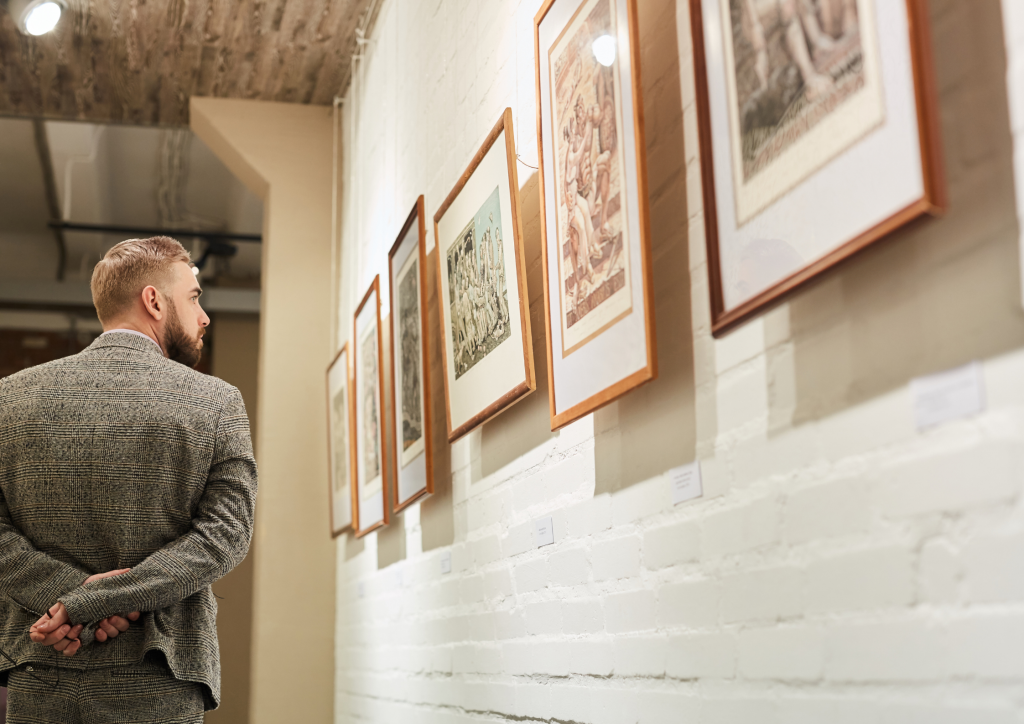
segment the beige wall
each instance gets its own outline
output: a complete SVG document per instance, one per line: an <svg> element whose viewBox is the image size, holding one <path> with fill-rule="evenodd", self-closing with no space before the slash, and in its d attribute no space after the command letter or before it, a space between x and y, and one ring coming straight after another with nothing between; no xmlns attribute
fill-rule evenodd
<svg viewBox="0 0 1024 724"><path fill-rule="evenodd" d="M324 373L330 358L329 328L332 140L329 109L301 105L204 98L191 99L191 126L196 133L264 203L264 234L256 447L260 476L253 561L253 610L249 718L252 723L325 722L331 719L333 696L332 613L334 609L334 548L330 538L325 496L327 468Z"/></svg>
<svg viewBox="0 0 1024 724"><path fill-rule="evenodd" d="M218 635L220 647L222 675L222 703L218 709L207 716L206 724L243 724L248 721L249 713L253 595L253 579L255 548L251 547L249 556L225 577L214 584L213 589L218 599ZM237 387L242 395L250 423L250 430L255 440L257 433L258 401L257 388L259 336L259 318L255 315L229 314L214 314L211 327L212 350L211 373Z"/></svg>

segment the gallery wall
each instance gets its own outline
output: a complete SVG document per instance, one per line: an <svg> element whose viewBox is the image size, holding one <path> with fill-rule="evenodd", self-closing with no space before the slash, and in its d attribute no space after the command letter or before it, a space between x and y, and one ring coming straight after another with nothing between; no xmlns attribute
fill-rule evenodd
<svg viewBox="0 0 1024 724"><path fill-rule="evenodd" d="M929 2L950 202L949 213L905 228L836 269L789 301L717 341L711 335L689 11L687 0L644 0L639 6L659 364L659 379L556 433L549 432L545 362L537 355L538 391L454 445L441 497L411 506L378 533L337 538L335 721L812 722L1010 722L1019 719L1024 660L1024 516L1020 501L1024 432L1024 338L1013 161L1000 0ZM514 110L534 347L542 350L540 250L533 23L540 0L433 2L385 0L342 115L341 275L337 338L347 340L353 311L376 273L386 301L387 252L419 193L431 218L506 105ZM987 399L984 413L924 431L915 428L910 380L978 360ZM698 459L703 473L704 497L672 506L667 471ZM533 522L551 516L555 544L535 547Z"/></svg>

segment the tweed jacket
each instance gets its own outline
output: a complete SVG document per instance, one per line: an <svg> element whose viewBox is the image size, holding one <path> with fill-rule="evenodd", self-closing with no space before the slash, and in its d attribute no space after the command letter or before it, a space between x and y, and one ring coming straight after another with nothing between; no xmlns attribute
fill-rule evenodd
<svg viewBox="0 0 1024 724"><path fill-rule="evenodd" d="M0 684L14 665L31 662L83 669L139 663L148 650L161 650L176 678L203 684L208 708L216 708L220 699L220 669L216 625L216 602L210 586L245 558L251 538L258 479L243 401L236 387L164 358L157 346L140 336L117 332L102 336L79 354L31 368L0 380L0 651ZM69 658L29 641L28 627L58 600L65 604L72 622L86 625L81 651ZM138 610L144 615L123 634L102 644L91 636L99 619ZM129 567L128 573L83 585L88 575Z"/></svg>

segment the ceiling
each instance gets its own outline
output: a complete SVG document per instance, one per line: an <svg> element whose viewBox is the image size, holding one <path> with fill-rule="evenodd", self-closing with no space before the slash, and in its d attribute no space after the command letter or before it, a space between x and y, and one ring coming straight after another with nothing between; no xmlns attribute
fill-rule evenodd
<svg viewBox="0 0 1024 724"><path fill-rule="evenodd" d="M53 33L36 38L20 34L9 14L0 10L0 115L185 127L188 123L188 102L191 95L328 105L347 86L357 27L369 28L380 4L375 0L68 0L68 10Z"/></svg>
<svg viewBox="0 0 1024 724"><path fill-rule="evenodd" d="M59 242L47 222L53 219L93 224L260 234L262 226L262 204L195 135L187 129L161 128L54 121L42 123L55 191L56 213L51 213L46 187L46 173L32 119L0 118L0 260L0 285L5 281L57 281L60 263ZM64 231L66 250L63 281L72 284L89 282L93 266L112 245L135 234L105 234ZM229 259L217 259L202 271L210 284L257 287L260 279L260 243L236 242L237 254ZM195 238L179 237L197 260L206 246Z"/></svg>

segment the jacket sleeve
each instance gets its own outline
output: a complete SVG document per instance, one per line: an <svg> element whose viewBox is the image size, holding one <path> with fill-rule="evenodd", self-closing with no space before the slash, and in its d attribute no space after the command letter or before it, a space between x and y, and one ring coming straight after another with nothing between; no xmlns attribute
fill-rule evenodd
<svg viewBox="0 0 1024 724"><path fill-rule="evenodd" d="M191 529L184 535L152 554L125 574L97 581L70 591L60 598L74 623L93 624L108 616L133 611L153 611L168 607L198 592L226 574L243 560L248 551L252 533L257 486L257 474L244 404L238 390L232 387L219 418L212 462L204 492L193 515Z"/></svg>
<svg viewBox="0 0 1024 724"><path fill-rule="evenodd" d="M0 491L0 592L20 607L39 616L43 615L60 597L82 586L89 574L60 561L37 549L12 521L6 500Z"/></svg>

